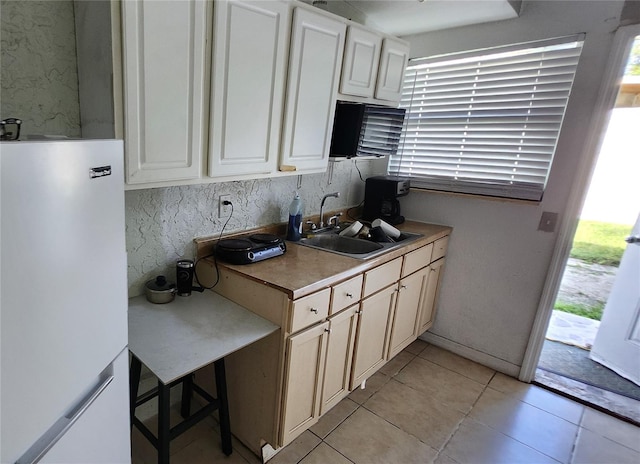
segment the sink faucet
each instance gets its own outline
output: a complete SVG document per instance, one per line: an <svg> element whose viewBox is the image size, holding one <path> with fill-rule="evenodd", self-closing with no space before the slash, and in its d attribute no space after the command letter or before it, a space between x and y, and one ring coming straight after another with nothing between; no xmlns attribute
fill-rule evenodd
<svg viewBox="0 0 640 464"><path fill-rule="evenodd" d="M320 211L319 224L319 228L321 229L327 225L329 224L324 224L324 219L323 215L325 202L327 198L332 197L339 198L340 194L339 192L333 192L335 193L330 193L323 196L321 203Z"/></svg>

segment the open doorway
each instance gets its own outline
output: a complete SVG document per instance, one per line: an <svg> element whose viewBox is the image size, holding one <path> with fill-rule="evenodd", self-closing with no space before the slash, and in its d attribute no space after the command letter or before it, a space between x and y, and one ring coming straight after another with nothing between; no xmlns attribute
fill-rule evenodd
<svg viewBox="0 0 640 464"><path fill-rule="evenodd" d="M635 37L615 106L613 110L591 182L583 206L570 257L566 265L540 356L535 377L536 382L570 395L618 415L640 422L640 388L637 375L623 372L619 376L614 365L595 353L590 353L596 339L601 347L594 351L601 352L603 344L612 343L601 332L603 310L608 312L608 320L619 319L620 315L611 316L613 309L610 298L614 282L623 278L618 271L622 256L629 253L625 238L631 234L634 224L639 224L640 198L637 175L640 170L640 148L637 141L637 131L640 126L640 35ZM637 290L640 285L635 274L629 284L637 289L632 291L629 320L638 318ZM614 294L622 285L617 281Z"/></svg>

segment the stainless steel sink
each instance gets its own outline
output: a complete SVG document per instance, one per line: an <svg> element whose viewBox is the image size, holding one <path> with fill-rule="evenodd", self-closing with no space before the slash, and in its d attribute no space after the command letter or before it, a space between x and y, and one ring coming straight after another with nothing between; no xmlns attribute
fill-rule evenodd
<svg viewBox="0 0 640 464"><path fill-rule="evenodd" d="M302 239L302 244L307 246L324 249L331 251L349 254L355 254L357 255L370 253L384 248L381 244L365 240L341 236L334 233L332 234L328 234L318 235L310 238Z"/></svg>
<svg viewBox="0 0 640 464"><path fill-rule="evenodd" d="M397 242L375 242L364 239L341 236L336 232L332 231L328 231L306 238L302 238L298 243L301 245L326 251L333 253L358 259L367 259L375 257L387 252L401 247L421 237L421 234L416 234L403 232Z"/></svg>

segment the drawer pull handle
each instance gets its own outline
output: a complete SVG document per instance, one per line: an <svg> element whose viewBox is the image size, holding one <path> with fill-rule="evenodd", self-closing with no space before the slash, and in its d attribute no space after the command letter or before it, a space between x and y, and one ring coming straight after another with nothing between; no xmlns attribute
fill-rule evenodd
<svg viewBox="0 0 640 464"><path fill-rule="evenodd" d="M346 293L346 297L351 298L353 298L353 294L349 293Z"/></svg>
<svg viewBox="0 0 640 464"><path fill-rule="evenodd" d="M314 313L314 314L318 314L318 309L316 308L312 308L314 307L310 308L310 311Z"/></svg>

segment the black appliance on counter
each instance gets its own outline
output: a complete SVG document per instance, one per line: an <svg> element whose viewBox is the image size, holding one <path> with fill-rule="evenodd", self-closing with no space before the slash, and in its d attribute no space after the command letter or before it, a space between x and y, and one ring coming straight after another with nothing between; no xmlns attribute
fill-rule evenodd
<svg viewBox="0 0 640 464"><path fill-rule="evenodd" d="M366 221L372 221L379 218L392 225L402 224L405 219L401 214L400 205L398 198L408 194L410 189L410 183L409 179L396 176L374 176L366 179L365 186L365 195L362 219Z"/></svg>
<svg viewBox="0 0 640 464"><path fill-rule="evenodd" d="M286 246L284 242L280 237L270 234L252 234L252 235L220 240L215 247L215 255L217 259L233 264L250 264L285 254Z"/></svg>
<svg viewBox="0 0 640 464"><path fill-rule="evenodd" d="M395 155L398 148L405 116L405 109L369 104L337 101L330 151L330 157L350 157L373 156L378 157Z"/></svg>

